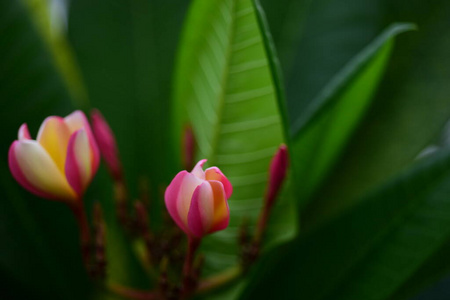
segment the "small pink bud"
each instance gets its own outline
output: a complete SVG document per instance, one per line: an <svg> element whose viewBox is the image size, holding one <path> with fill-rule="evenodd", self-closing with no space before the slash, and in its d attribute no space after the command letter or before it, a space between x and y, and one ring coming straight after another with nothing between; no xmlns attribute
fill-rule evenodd
<svg viewBox="0 0 450 300"><path fill-rule="evenodd" d="M195 149L195 137L191 126L185 126L183 134L183 142L182 147L183 145L182 153L183 157L183 164L186 169L188 169L192 168L194 163Z"/></svg>
<svg viewBox="0 0 450 300"><path fill-rule="evenodd" d="M116 140L112 131L110 127L104 118L102 114L97 110L95 109L91 111L91 117L93 132L103 158L112 177L116 180L121 179L122 175L122 167L118 155Z"/></svg>
<svg viewBox="0 0 450 300"><path fill-rule="evenodd" d="M9 167L13 176L24 188L37 195L44 198L63 201L73 204L83 196L84 192L95 174L99 163L99 151L86 117L82 111L76 111L64 118L53 116L46 118L40 128L36 140L32 140L26 123L20 127L17 140L12 143L9 150Z"/></svg>
<svg viewBox="0 0 450 300"><path fill-rule="evenodd" d="M288 159L288 154L286 145L282 144L279 148L276 153L272 159L270 167L270 172L268 190L267 189L266 200L268 205L271 206L278 194L282 184L286 176L289 162Z"/></svg>
<svg viewBox="0 0 450 300"><path fill-rule="evenodd" d="M232 193L232 187L230 182L220 170L216 167L209 168L204 172L202 168L206 160L204 159L197 163L192 172L182 171L177 174L165 191L165 202L169 213L177 225L187 234L194 237L200 238L205 235L227 228L229 221L229 213L228 200Z"/></svg>

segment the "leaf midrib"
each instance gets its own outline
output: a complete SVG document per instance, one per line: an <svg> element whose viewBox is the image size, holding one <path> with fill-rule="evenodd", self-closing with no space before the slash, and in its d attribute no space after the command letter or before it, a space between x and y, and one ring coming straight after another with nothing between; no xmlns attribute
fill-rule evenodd
<svg viewBox="0 0 450 300"><path fill-rule="evenodd" d="M230 32L226 52L226 56L224 68L222 75L221 88L218 100L218 105L216 123L213 129L211 148L212 153L210 153L209 160L210 165L215 165L217 158L217 149L219 144L221 129L223 113L225 102L227 88L230 75L229 68L230 70L230 63L233 51L233 41L235 37L236 25L236 0L233 0L230 2L232 7L230 9L231 19Z"/></svg>

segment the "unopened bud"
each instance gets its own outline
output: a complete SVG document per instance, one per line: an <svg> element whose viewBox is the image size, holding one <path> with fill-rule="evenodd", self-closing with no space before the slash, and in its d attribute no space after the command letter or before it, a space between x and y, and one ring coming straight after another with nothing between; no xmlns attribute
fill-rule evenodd
<svg viewBox="0 0 450 300"><path fill-rule="evenodd" d="M282 144L279 148L275 155L272 159L270 167L270 172L269 183L266 198L267 203L269 206L272 205L279 192L287 173L288 163L289 165L288 157L288 153L286 145Z"/></svg>
<svg viewBox="0 0 450 300"><path fill-rule="evenodd" d="M194 165L195 149L195 137L191 126L185 126L184 128L182 146L183 147L182 152L183 158L182 156L184 168L187 170L192 169L193 165Z"/></svg>
<svg viewBox="0 0 450 300"><path fill-rule="evenodd" d="M97 110L95 109L91 111L92 129L99 148L103 158L112 177L116 180L120 180L122 177L122 167L118 155L118 151L115 137L109 125L104 118L102 114Z"/></svg>

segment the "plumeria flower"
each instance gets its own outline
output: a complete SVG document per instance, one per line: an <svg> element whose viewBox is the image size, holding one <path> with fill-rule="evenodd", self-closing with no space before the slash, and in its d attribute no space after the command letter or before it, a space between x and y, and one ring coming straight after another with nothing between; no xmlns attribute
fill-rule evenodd
<svg viewBox="0 0 450 300"><path fill-rule="evenodd" d="M169 213L177 225L188 235L192 237L200 238L205 235L227 228L229 221L229 213L228 200L232 193L232 185L218 167L212 167L203 172L203 165L208 160L204 159L197 163L192 172L182 171L177 174L166 190L165 195L165 203Z"/></svg>
<svg viewBox="0 0 450 300"><path fill-rule="evenodd" d="M45 119L38 132L36 140L32 139L26 123L20 127L17 140L12 143L9 150L9 165L12 175L24 188L41 197L49 199L63 201L72 204L80 200L96 172L99 164L99 152L87 119L83 112L76 111L66 117L51 116Z"/></svg>

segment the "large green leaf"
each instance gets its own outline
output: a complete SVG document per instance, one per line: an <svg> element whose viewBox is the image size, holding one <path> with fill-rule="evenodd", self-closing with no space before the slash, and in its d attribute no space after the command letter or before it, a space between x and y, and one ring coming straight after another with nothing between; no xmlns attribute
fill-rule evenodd
<svg viewBox="0 0 450 300"><path fill-rule="evenodd" d="M296 133L294 140L293 162L301 184L299 191L300 203L304 205L312 193L322 181L338 157L350 136L366 111L385 68L392 49L394 37L400 33L413 28L408 24L397 24L391 26L365 48L344 67L330 82L319 95L294 122L293 129Z"/></svg>
<svg viewBox="0 0 450 300"><path fill-rule="evenodd" d="M237 240L238 232L244 218L248 218L252 228L263 204L262 198L267 180L267 171L270 160L278 145L284 141L281 117L277 100L277 90L265 45L253 2L249 0L222 0L213 2L203 1L193 2L186 25L178 59L178 65L175 86L175 114L180 121L175 139L180 140L181 129L185 122L192 123L198 146L197 158L208 158L208 165L218 165L231 181L234 189L233 196L229 199L230 213L230 224L228 228L207 238L203 243L206 260L207 273L221 270L237 262ZM295 231L295 211L289 207L288 196L278 207L279 216L274 217L276 231L268 240L279 237L286 239L291 238Z"/></svg>
<svg viewBox="0 0 450 300"><path fill-rule="evenodd" d="M331 214L338 214L352 205L366 192L382 183L413 162L419 153L437 138L450 117L450 90L446 80L450 75L450 65L446 55L450 50L450 3L446 1L437 1L430 4L418 1L410 3L401 1L386 1L385 6L387 20L406 19L415 22L420 30L416 32L401 36L400 41L395 49L388 69L374 100L373 105L348 145L344 154L332 173L314 198L316 208L325 209ZM316 210L305 214L313 216L320 210Z"/></svg>
<svg viewBox="0 0 450 300"><path fill-rule="evenodd" d="M278 261L270 272L277 274L277 280L268 279L258 282L253 288L252 299L258 296L274 297L284 290L291 289L296 295L309 299L387 299L391 296L426 263L429 257L440 251L450 238L450 202L448 196L450 189L450 152L447 150L419 162L415 167L390 182L378 191L367 197L357 206L326 225L309 233L296 241ZM288 268L296 272L283 272Z"/></svg>
<svg viewBox="0 0 450 300"><path fill-rule="evenodd" d="M37 134L38 126L50 114L64 115L72 111L71 97L48 49L39 32L34 25L26 9L20 1L0 1L0 88L2 131L0 135L0 193L2 200L0 204L0 237L3 245L0 249L0 263L2 274L8 274L13 282L17 281L24 287L43 297L73 299L83 298L86 293L86 278L82 265L75 221L66 207L60 203L43 200L31 195L14 182L7 165L7 155L9 146L17 137L17 130L22 123L27 122L33 137Z"/></svg>

